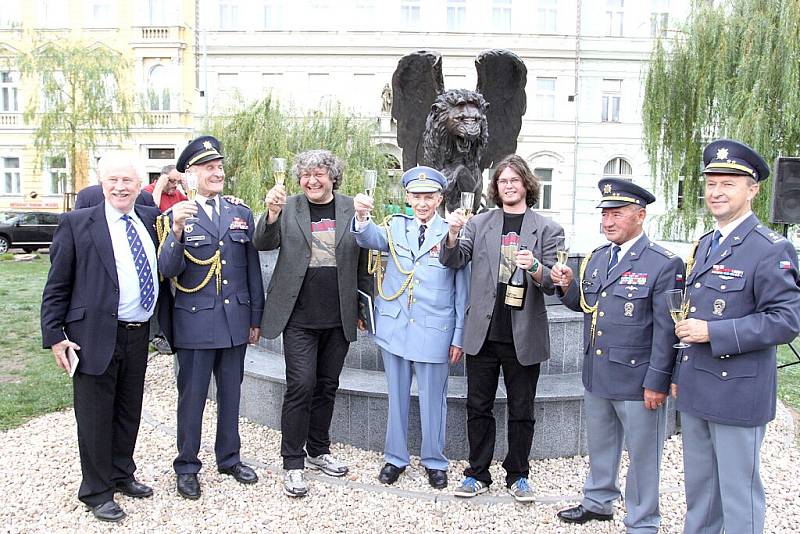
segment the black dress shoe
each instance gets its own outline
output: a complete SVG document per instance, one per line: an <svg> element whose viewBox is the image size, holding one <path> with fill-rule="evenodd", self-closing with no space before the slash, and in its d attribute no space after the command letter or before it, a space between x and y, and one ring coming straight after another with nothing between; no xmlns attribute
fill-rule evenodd
<svg viewBox="0 0 800 534"><path fill-rule="evenodd" d="M442 489L446 487L448 483L447 472L443 470L434 469L430 469L426 467L426 471L428 476L428 480L431 486L436 489Z"/></svg>
<svg viewBox="0 0 800 534"><path fill-rule="evenodd" d="M199 498L201 493L199 481L196 473L191 473L187 474L177 474L177 492L183 497L188 499L195 500Z"/></svg>
<svg viewBox="0 0 800 534"><path fill-rule="evenodd" d="M115 485L115 490L129 497L138 498L145 498L153 495L153 488L139 482L134 478L129 481L123 482L117 482Z"/></svg>
<svg viewBox="0 0 800 534"><path fill-rule="evenodd" d="M379 482L390 485L395 483L399 477L401 473L405 472L405 467L398 467L390 463L386 463L379 473L378 478Z"/></svg>
<svg viewBox="0 0 800 534"><path fill-rule="evenodd" d="M219 473L230 475L238 482L244 484L252 484L258 482L258 476L254 470L240 462L230 467L224 468L218 468Z"/></svg>
<svg viewBox="0 0 800 534"><path fill-rule="evenodd" d="M613 519L613 514L604 514L598 513L588 510L581 505L558 512L557 516L564 522L582 524L592 520L605 521L609 521Z"/></svg>
<svg viewBox="0 0 800 534"><path fill-rule="evenodd" d="M125 518L126 514L113 499L91 508L93 515L99 520L109 522L118 522Z"/></svg>

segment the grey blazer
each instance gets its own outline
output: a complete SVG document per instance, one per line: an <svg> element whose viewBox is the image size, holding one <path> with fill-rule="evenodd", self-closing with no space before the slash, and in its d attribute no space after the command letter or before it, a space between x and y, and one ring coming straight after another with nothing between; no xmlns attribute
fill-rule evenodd
<svg viewBox="0 0 800 534"><path fill-rule="evenodd" d="M306 197L302 194L289 197L277 221L267 225L267 212L262 216L257 224L253 242L257 250L272 250L280 248L275 268L266 292L265 310L261 327L263 336L272 340L282 333L292 313L311 258L311 224L310 213ZM346 339L351 342L357 338L358 305L357 288L372 294L372 276L367 273L367 251L360 248L349 230L349 225L355 214L351 197L334 192L335 200L336 238L335 254L337 267L338 287L342 325Z"/></svg>
<svg viewBox="0 0 800 534"><path fill-rule="evenodd" d="M440 261L448 267L459 268L471 261L470 296L464 327L463 348L468 355L478 353L486 338L494 308L498 280L503 222L503 209L496 209L473 216L465 226L466 239L460 240L458 245L452 248L446 246L447 236L441 243ZM547 314L543 294L553 295L555 289L550 277L550 268L556 261L556 237L564 234L562 227L553 221L529 209L525 213L521 229L520 244L525 245L542 264L543 271L542 284L538 284L529 277L524 309L520 312L512 312L512 330L517 358L522 365L530 365L546 361L550 356L550 344Z"/></svg>

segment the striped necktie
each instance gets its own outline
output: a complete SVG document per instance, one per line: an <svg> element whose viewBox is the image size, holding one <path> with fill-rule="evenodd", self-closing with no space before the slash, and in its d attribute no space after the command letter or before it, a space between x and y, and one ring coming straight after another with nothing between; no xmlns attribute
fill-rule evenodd
<svg viewBox="0 0 800 534"><path fill-rule="evenodd" d="M420 225L419 229L418 246L420 248L421 248L425 240L426 225L422 224L424 225Z"/></svg>
<svg viewBox="0 0 800 534"><path fill-rule="evenodd" d="M151 267L141 240L130 216L126 214L121 217L126 222L126 234L136 270L138 275L138 279L140 291L140 302L143 308L148 311L152 311L154 303L155 294Z"/></svg>

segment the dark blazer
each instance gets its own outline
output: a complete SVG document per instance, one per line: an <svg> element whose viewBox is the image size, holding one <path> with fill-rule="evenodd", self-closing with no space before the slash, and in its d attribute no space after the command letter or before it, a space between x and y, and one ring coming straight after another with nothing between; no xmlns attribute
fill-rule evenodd
<svg viewBox="0 0 800 534"><path fill-rule="evenodd" d="M74 209L81 209L91 207L104 202L105 198L103 194L102 188L98 183L84 188L77 193ZM138 205L157 207L151 193L141 190L135 202Z"/></svg>
<svg viewBox="0 0 800 534"><path fill-rule="evenodd" d="M590 306L598 304L594 344L591 339L592 314L584 313L584 343L583 384L588 391L599 397L614 400L643 400L644 388L664 393L668 393L677 350L671 346L677 342L665 292L670 289L683 288L683 261L673 253L650 241L646 235L642 235L631 247L613 270L608 274L611 244L606 244L593 251L582 280L575 278L562 298L562 302L572 310L581 312L579 287L582 283L586 302Z"/></svg>
<svg viewBox="0 0 800 534"><path fill-rule="evenodd" d="M706 258L712 237L710 233L702 237L696 252L696 263L686 281L687 293L690 303L689 317L708 321L709 343L695 343L680 352L676 382L678 386L677 409L702 419L723 424L748 427L764 425L775 417L777 388L776 345L787 343L796 337L800 329L800 283L796 251L790 242L761 223L755 215L751 215L729 234L710 257Z"/></svg>
<svg viewBox="0 0 800 534"><path fill-rule="evenodd" d="M459 268L471 261L470 294L464 329L463 348L465 353L474 355L478 353L486 338L494 309L499 272L503 223L503 209L495 209L472 217L465 226L465 238L452 248L446 246L447 235L441 242L440 262L448 267ZM546 361L550 356L550 345L547 313L544 302L544 294L552 295L555 289L550 276L550 268L556 261L556 237L564 234L562 227L553 221L529 209L525 213L521 229L520 245L525 245L542 264L543 274L541 286L529 277L523 312L512 312L512 328L517 358L522 365L530 365Z"/></svg>
<svg viewBox="0 0 800 534"><path fill-rule="evenodd" d="M267 289L265 309L269 310L264 316L261 335L272 340L282 333L292 313L309 264L311 253L311 219L307 198L302 194L289 197L277 221L267 225L267 213L262 216L256 228L254 243L258 250L280 250L275 268ZM352 198L335 192L336 242L335 251L340 309L345 338L351 342L356 340L358 313L357 288L372 294L372 276L367 273L367 251L359 247L354 236L348 229L355 214Z"/></svg>
<svg viewBox="0 0 800 534"><path fill-rule="evenodd" d="M196 288L206 277L211 266L195 264L185 258L185 249L198 260L208 260L219 250L221 258L221 276L219 293L214 275L200 291L188 292L176 291L174 313L175 347L183 349L215 349L247 344L251 327L260 327L264 306L263 282L258 254L252 244L254 224L251 210L243 205L235 205L223 198L221 202L219 228L215 227L203 208L198 211L198 222L185 228L181 241L176 240L173 233L169 231L159 254L159 268L165 277L177 277L179 284L186 288ZM172 211L167 214L171 225Z"/></svg>
<svg viewBox="0 0 800 534"><path fill-rule="evenodd" d="M112 243L106 220L104 202L90 208L72 211L61 216L50 249L51 266L43 293L41 309L41 323L43 347L48 348L65 339L65 335L80 346L78 371L85 374L99 375L105 372L115 350L119 296L119 285ZM171 294L168 286L162 282L159 287L159 321L169 342L172 343L169 315L171 306ZM158 208L136 205L135 211L147 228L156 247L155 219L159 214Z"/></svg>

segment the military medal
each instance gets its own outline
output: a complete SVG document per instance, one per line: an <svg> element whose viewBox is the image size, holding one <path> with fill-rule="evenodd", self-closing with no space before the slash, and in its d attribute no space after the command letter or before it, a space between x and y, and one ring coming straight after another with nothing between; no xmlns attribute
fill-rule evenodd
<svg viewBox="0 0 800 534"><path fill-rule="evenodd" d="M193 224L188 224L187 226L186 224L184 231L187 233L192 233L193 231Z"/></svg>
<svg viewBox="0 0 800 534"><path fill-rule="evenodd" d="M715 299L713 305L713 315L721 317L726 306L725 300L721 299Z"/></svg>
<svg viewBox="0 0 800 534"><path fill-rule="evenodd" d="M624 316L627 317L633 317L634 308L634 304L630 302L626 302L624 306Z"/></svg>

